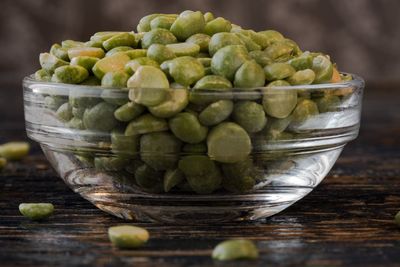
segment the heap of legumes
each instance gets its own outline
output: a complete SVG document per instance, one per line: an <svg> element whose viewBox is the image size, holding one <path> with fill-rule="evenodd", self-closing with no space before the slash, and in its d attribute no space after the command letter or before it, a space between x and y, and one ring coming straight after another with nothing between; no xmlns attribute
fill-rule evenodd
<svg viewBox="0 0 400 267"><path fill-rule="evenodd" d="M86 85L103 90L101 98L80 97L76 90L72 90L67 98L48 95L45 100L46 106L55 111L58 117L67 127L83 130L110 132L110 145L113 157L105 157L82 153L76 153L79 159L97 169L107 171L126 171L133 174L137 185L149 192L189 191L202 194L224 189L233 192L244 192L253 188L257 180L253 173L253 160L250 156L255 135L263 134L267 140L290 138L291 133L284 130L305 121L313 115L329 111L340 103L347 91L312 95L298 90L276 90L277 87L341 82L352 78L348 75L340 74L328 56L322 53L303 52L296 43L274 30L256 31L244 29L221 17L216 18L210 13L185 11L180 14L152 14L142 18L137 27L137 32L97 32L86 42L67 40L52 46L49 53L40 54L41 69L34 74L37 81ZM111 96L115 89L127 92L124 97ZM244 92L238 97L233 97L233 92Z"/></svg>

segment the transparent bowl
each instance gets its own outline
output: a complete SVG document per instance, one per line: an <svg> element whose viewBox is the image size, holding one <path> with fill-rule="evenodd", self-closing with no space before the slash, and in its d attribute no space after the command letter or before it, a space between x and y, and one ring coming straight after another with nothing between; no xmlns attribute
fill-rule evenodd
<svg viewBox="0 0 400 267"><path fill-rule="evenodd" d="M136 151L122 155L112 145L110 131L87 129L81 124L62 121L56 111L61 104L68 102L75 106L81 100L90 106L102 101L121 104L128 101L128 90L35 81L31 75L23 80L26 128L28 136L40 144L46 157L59 175L70 188L102 210L119 217L131 220L173 223L207 223L244 220L256 220L273 215L285 209L311 192L327 174L337 159L346 143L356 138L359 130L364 80L353 74L353 80L342 83L268 88L234 89L226 91L216 90L203 90L197 93L209 100L230 99L235 102L248 100L260 103L273 91L276 96L287 94L288 90L297 92L298 104L305 99L318 103L318 113L311 113L299 120L294 120L295 113L282 120L267 116L267 124L263 130L250 134L252 149L245 163L227 173L223 170L225 163L213 161L223 177L218 189L208 194L198 194L192 191L190 184L185 179L172 184L178 184L167 192L163 192L163 171L156 171L154 177L145 178L157 181L157 186L145 189L138 184L138 168L144 164L141 159L144 155ZM170 157L175 160L175 164L184 157L194 154L208 156L206 151L182 151L173 155L149 155L163 159ZM246 176L245 190L226 190L236 176ZM189 104L190 112L199 112L205 106ZM74 108L74 116L81 117L84 109ZM323 96L331 96L334 101L322 101ZM118 127L126 127L127 123L119 123Z"/></svg>

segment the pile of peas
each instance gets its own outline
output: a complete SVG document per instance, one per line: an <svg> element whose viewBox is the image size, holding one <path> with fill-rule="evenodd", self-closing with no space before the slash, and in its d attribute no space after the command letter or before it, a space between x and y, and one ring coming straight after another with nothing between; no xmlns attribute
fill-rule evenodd
<svg viewBox="0 0 400 267"><path fill-rule="evenodd" d="M197 11L185 11L180 14L152 14L142 18L137 27L137 32L97 32L86 42L67 40L52 46L49 53L40 54L41 69L34 74L37 81L96 86L103 90L101 97L82 97L79 91L71 90L69 97L50 95L45 98L45 105L56 112L58 118L69 128L110 133L110 146L114 156L104 157L87 154L76 154L81 161L103 171L127 171L132 174L137 185L149 192L159 193L177 190L208 194L222 188L231 192L244 192L252 189L257 181L254 163L250 155L254 146L254 135L264 135L266 140L290 139L291 133L285 130L319 113L331 111L340 104L347 91L324 92L314 96L309 93L296 90L277 90L275 87L342 82L352 77L340 74L328 56L322 53L303 52L296 43L274 30L256 31L244 29L224 18ZM126 97L113 97L110 88L128 92Z"/></svg>

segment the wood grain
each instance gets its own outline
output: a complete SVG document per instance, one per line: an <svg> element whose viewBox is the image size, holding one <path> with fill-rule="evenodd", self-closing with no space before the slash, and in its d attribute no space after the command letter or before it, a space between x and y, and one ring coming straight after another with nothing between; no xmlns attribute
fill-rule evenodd
<svg viewBox="0 0 400 267"><path fill-rule="evenodd" d="M150 223L136 223L150 230L151 240L144 248L132 251L117 250L111 247L106 234L107 227L124 222L102 212L69 190L55 174L35 145L31 156L23 161L11 163L0 175L0 266L214 266L400 266L400 229L393 222L393 216L400 208L400 111L398 103L400 92L395 90L386 90L382 87L366 92L361 133L358 139L347 146L333 169L323 183L308 196L282 213L259 223L242 223L201 226L197 225L175 226ZM210 257L213 246L224 238L245 237L256 241L261 253L260 259L254 262L214 263ZM18 205L21 201L51 201L56 207L56 214L45 222L31 222L19 215ZM25 138L21 122L1 124L0 141Z"/></svg>

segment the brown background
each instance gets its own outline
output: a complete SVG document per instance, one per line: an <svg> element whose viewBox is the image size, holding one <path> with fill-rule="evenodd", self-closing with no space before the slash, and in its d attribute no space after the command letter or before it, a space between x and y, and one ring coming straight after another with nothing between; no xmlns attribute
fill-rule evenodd
<svg viewBox="0 0 400 267"><path fill-rule="evenodd" d="M21 80L24 76L34 72L38 67L38 54L49 49L51 44L66 39L87 40L93 32L105 30L132 30L143 15L156 12L179 12L186 9L208 11L227 18L237 24L258 30L273 29L281 31L288 37L297 41L304 50L317 50L329 53L338 64L341 70L360 74L371 84L383 84L394 83L400 80L400 1L396 0L269 0L174 0L54 0L1 0L0 14L0 123L6 120L22 120L22 105Z"/></svg>

